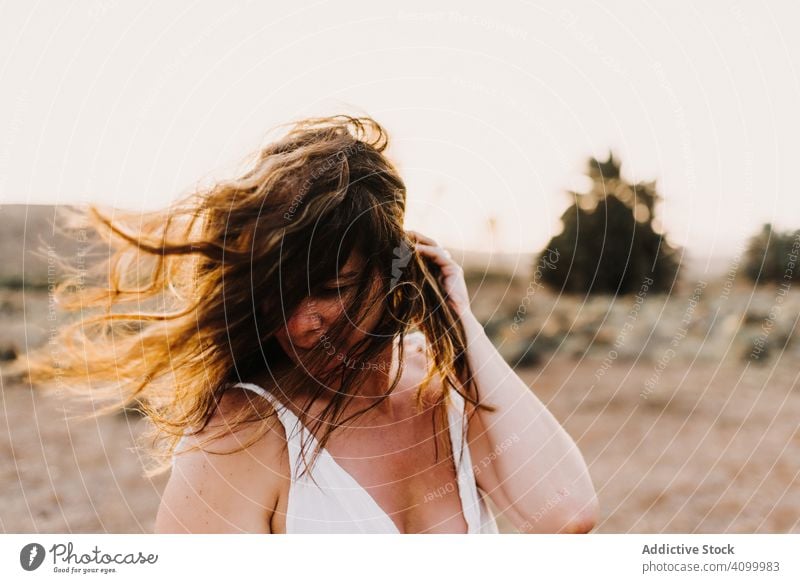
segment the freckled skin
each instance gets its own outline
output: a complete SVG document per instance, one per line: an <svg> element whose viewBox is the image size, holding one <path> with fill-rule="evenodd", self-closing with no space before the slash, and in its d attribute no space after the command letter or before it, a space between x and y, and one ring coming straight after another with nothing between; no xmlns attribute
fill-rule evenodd
<svg viewBox="0 0 800 583"><path fill-rule="evenodd" d="M404 344L404 364L399 383L390 397L349 427L349 433L336 435L325 447L404 532L462 532L467 528L458 491L452 488L434 504L420 505L411 493L435 491L456 481L452 460L440 456L448 433L430 436L435 395L441 387L432 385L420 409L415 405L414 392L428 371L423 340L411 335ZM204 469L195 480L207 480L212 485L180 496L187 506L174 509L180 519L174 519L169 498L160 513L159 531L234 532L286 532L285 514L288 507L289 469L282 447L282 438L261 441L250 454L235 458L214 458L214 464L199 463ZM304 351L315 348L320 338L343 313L343 300L337 293L330 296L306 298L290 316L275 337L290 358L302 362ZM375 375L375 381L360 387L352 402L352 413L362 410L375 395L384 396L388 380L396 375L398 345L394 342L379 359L385 360L388 370ZM384 304L376 293L364 302L366 316L346 334L345 346L336 346L343 353L375 328ZM363 267L355 255L341 270L341 275ZM353 282L342 275L339 281L329 282L326 287L346 287ZM241 494L255 484L262 484L246 497ZM255 378L256 384L269 385L269 379ZM340 359L330 358L330 366L340 366ZM379 292L379 281L376 277L373 292ZM191 488L191 481L175 487ZM231 410L241 403L230 402ZM179 522L189 522L188 528Z"/></svg>

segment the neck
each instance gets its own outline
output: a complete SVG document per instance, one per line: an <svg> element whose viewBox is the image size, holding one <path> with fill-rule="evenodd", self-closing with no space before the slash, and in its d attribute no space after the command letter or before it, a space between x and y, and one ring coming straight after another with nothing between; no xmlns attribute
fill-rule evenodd
<svg viewBox="0 0 800 583"><path fill-rule="evenodd" d="M350 392L346 415L359 412L374 404L376 400L385 396L391 383L397 374L398 359L397 354L399 345L397 337L371 364L365 365L353 362L348 363L351 368L360 368L363 372L362 380L359 384L358 390ZM297 370L298 366L291 358L273 366L273 371L279 379L292 370ZM381 415L393 416L392 398L386 398L372 409L370 413ZM328 383L325 390L317 399L331 398L340 392L340 387L338 381ZM271 378L264 373L254 380L263 384L271 384ZM341 361L340 366L344 366L346 361Z"/></svg>
<svg viewBox="0 0 800 583"><path fill-rule="evenodd" d="M395 340L370 363L360 363L343 361L342 365L363 370L362 379L357 389L351 392L351 403L353 412L362 410L372 405L386 395L393 380L397 374L397 367L398 361L396 354L398 345ZM374 407L371 411L392 415L392 400L388 397ZM331 396L339 390L339 386L332 386L330 390Z"/></svg>

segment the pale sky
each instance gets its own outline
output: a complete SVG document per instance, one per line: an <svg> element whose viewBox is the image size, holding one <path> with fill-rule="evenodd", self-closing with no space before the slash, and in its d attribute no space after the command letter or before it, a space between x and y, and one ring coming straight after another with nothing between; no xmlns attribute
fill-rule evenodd
<svg viewBox="0 0 800 583"><path fill-rule="evenodd" d="M524 252L538 250L558 231L558 217L570 202L564 189L580 187L586 156L605 157L609 146L624 163L623 173L632 179L656 179L665 200L658 211L671 241L701 255L729 255L765 221L783 228L800 228L800 199L793 169L797 167L800 114L798 7L794 2L448 2L431 7L431 2L93 2L5 2L0 10L0 202L59 203L95 200L127 209L160 206L199 183L230 175L237 163L263 143L271 126L307 115L364 112L385 125L393 142L391 152L410 189L407 227L426 232L445 245L467 249ZM497 218L498 231L492 239L485 223L490 215Z"/></svg>

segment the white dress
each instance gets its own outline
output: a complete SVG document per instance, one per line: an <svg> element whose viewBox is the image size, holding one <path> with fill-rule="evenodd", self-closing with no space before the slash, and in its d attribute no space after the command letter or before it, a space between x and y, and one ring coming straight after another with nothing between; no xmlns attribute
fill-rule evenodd
<svg viewBox="0 0 800 583"><path fill-rule="evenodd" d="M287 438L291 477L286 516L286 533L344 534L349 533L401 534L392 519L382 510L369 493L322 448L310 471L301 476L301 438L307 445L306 455L310 458L318 443L312 433L301 424L297 416L263 388L251 383L242 382L235 385L257 393L270 400L284 428ZM477 487L468 445L465 441L463 456L459 456L462 440L464 398L452 390L448 413L450 437L456 463L461 459L457 476L458 490L469 534L498 534L496 520Z"/></svg>

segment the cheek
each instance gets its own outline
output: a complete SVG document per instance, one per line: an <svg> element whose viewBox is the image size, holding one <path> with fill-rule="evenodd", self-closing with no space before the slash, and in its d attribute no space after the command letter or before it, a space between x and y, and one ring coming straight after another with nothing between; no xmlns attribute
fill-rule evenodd
<svg viewBox="0 0 800 583"><path fill-rule="evenodd" d="M358 331L359 335L369 335L374 328L381 320L384 315L385 306L380 300L373 300L371 304L366 308L363 318L359 320Z"/></svg>
<svg viewBox="0 0 800 583"><path fill-rule="evenodd" d="M339 300L322 300L316 299L310 300L300 306L285 323L285 327L289 335L301 335L313 332L322 332L336 320L344 314L343 306Z"/></svg>
<svg viewBox="0 0 800 583"><path fill-rule="evenodd" d="M285 328L289 336L301 334L320 329L322 324L320 316L316 311L308 309L296 311L287 321Z"/></svg>

